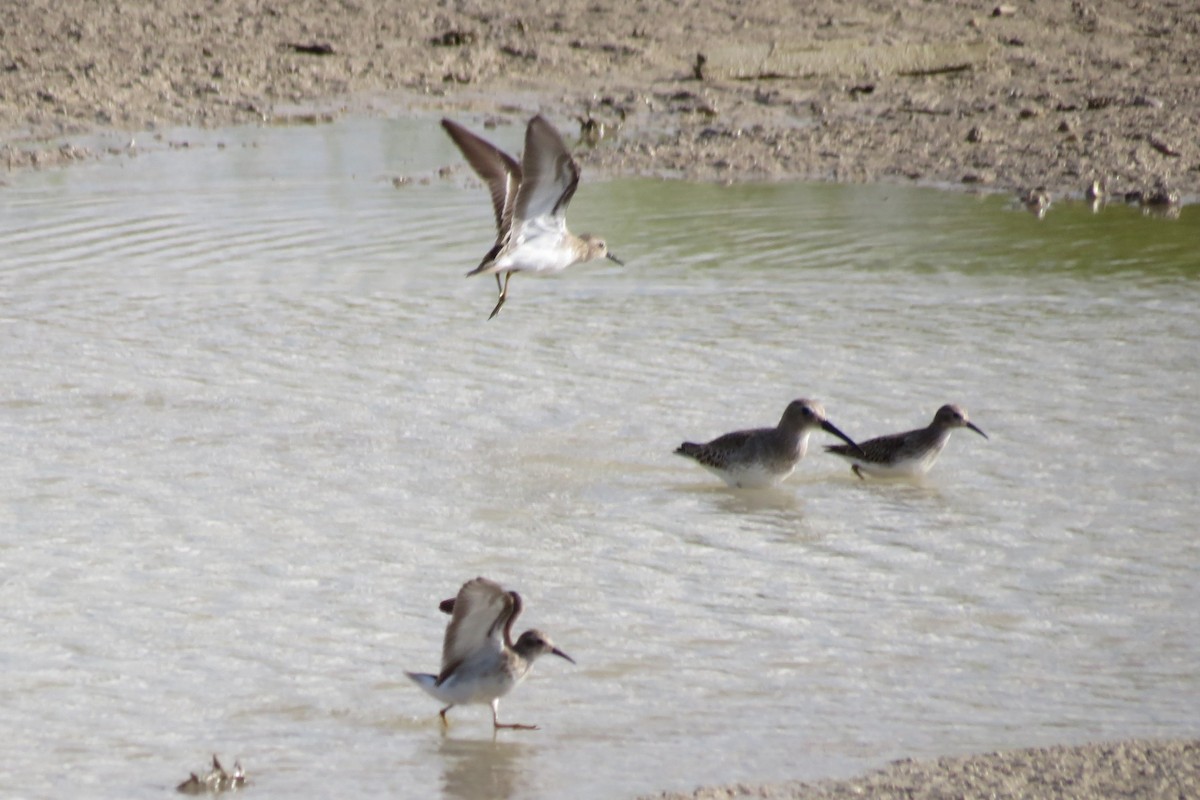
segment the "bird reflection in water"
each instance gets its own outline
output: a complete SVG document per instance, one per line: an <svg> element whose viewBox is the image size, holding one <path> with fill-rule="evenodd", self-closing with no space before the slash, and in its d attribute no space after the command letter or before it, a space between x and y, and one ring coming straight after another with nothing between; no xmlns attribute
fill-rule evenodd
<svg viewBox="0 0 1200 800"><path fill-rule="evenodd" d="M443 797L465 800L484 798L499 800L516 796L519 786L528 791L530 777L528 758L536 749L527 743L496 738L478 739L462 739L448 735L442 737L438 752L442 762L443 774Z"/></svg>

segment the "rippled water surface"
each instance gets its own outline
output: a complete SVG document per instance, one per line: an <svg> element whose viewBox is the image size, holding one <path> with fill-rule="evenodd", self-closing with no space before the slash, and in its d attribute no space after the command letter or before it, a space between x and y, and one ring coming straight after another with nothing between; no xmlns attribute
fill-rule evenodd
<svg viewBox="0 0 1200 800"><path fill-rule="evenodd" d="M1200 677L1200 413L1200 218L1191 206L1175 221L1059 204L1042 221L997 199L888 186L732 186L585 179L572 205L572 228L603 233L628 266L582 265L552 279L515 278L507 307L489 323L495 283L462 277L491 244L491 209L434 119L179 134L190 143L54 172L9 175L0 191L0 633L0 784L27 797L160 797L215 752L245 764L259 797L613 798L704 783L826 777L860 771L896 758L1132 736L1196 736ZM671 452L680 441L773 422L794 396L819 398L838 427L859 438L925 425L942 402L960 402L992 439L958 431L924 482L862 482L814 443L794 476L777 491L734 492ZM456 708L443 735L435 702L404 678L402 669L437 670L444 620L436 604L478 573L522 591L525 624L545 629L579 664L547 658L501 707L502 718L543 726L493 737L486 707ZM493 135L515 146L516 125Z"/></svg>

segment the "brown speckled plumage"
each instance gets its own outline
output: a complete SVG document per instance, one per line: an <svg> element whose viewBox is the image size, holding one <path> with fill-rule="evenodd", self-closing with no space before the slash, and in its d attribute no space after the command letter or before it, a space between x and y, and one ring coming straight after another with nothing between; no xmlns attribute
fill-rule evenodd
<svg viewBox="0 0 1200 800"><path fill-rule="evenodd" d="M832 445L826 447L826 451L845 458L851 462L853 470L861 479L865 474L882 475L910 474L917 475L926 473L933 465L954 429L966 427L988 438L982 430L969 421L965 410L953 403L940 407L929 427L879 437L860 443L858 452L846 446Z"/></svg>
<svg viewBox="0 0 1200 800"><path fill-rule="evenodd" d="M702 466L719 475L731 486L742 487L774 485L788 477L806 451L809 433L815 428L821 428L854 446L853 441L827 420L823 408L817 403L803 398L791 402L776 427L734 431L705 443L684 442L675 450L676 454L692 458Z"/></svg>

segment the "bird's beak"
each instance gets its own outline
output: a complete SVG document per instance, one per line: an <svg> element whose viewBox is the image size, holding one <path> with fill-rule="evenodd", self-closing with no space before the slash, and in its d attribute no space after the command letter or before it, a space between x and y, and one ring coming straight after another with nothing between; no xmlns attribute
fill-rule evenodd
<svg viewBox="0 0 1200 800"><path fill-rule="evenodd" d="M988 439L987 434L974 424L968 421L965 426L974 431L983 437L983 438Z"/></svg>
<svg viewBox="0 0 1200 800"><path fill-rule="evenodd" d="M606 258L612 261L621 266L624 266L624 262L618 258L610 252L606 253Z"/></svg>
<svg viewBox="0 0 1200 800"><path fill-rule="evenodd" d="M829 433L833 434L847 443L856 451L861 455L866 455L864 451L851 439L830 422L826 420L821 423L822 429Z"/></svg>
<svg viewBox="0 0 1200 800"><path fill-rule="evenodd" d="M560 657L568 661L573 664L577 663L572 658L564 652L556 647L551 649L551 653Z"/></svg>

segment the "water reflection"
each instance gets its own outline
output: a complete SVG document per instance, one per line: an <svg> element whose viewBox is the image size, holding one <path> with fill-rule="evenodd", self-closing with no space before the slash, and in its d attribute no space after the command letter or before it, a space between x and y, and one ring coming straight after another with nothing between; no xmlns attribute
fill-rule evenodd
<svg viewBox="0 0 1200 800"><path fill-rule="evenodd" d="M684 534L685 541L707 548L742 550L749 543L767 541L790 541L814 536L813 532L806 526L804 489L786 483L780 486L749 489L734 488L721 485L696 485L675 487L681 496L695 501L698 512L707 518L721 520L721 524L704 530L688 530Z"/></svg>
<svg viewBox="0 0 1200 800"><path fill-rule="evenodd" d="M794 489L789 490L778 487L759 489L731 489L721 488L708 493L712 508L719 513L734 515L749 515L755 521L766 523L784 521L798 522L803 516L803 501Z"/></svg>
<svg viewBox="0 0 1200 800"><path fill-rule="evenodd" d="M1181 217L1182 206L1177 204L1142 205L1142 213L1146 216L1169 220L1177 220Z"/></svg>
<svg viewBox="0 0 1200 800"><path fill-rule="evenodd" d="M519 788L535 783L535 777L529 773L529 758L535 748L525 743L495 737L491 739L460 739L447 735L442 738L438 751L443 766L442 781L444 797L465 800L478 800L482 798L510 798L517 794Z"/></svg>

